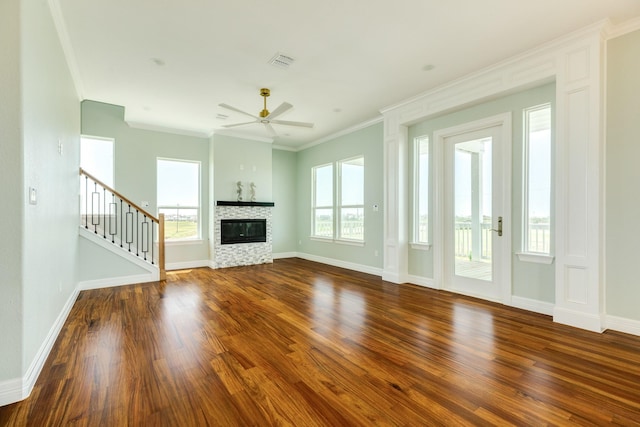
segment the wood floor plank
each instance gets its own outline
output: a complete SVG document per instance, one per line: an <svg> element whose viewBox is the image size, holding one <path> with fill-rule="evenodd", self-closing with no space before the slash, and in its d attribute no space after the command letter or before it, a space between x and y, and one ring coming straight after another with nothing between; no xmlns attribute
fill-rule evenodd
<svg viewBox="0 0 640 427"><path fill-rule="evenodd" d="M168 272L167 281L81 292L54 346L29 399L0 408L0 426L257 426L280 425L302 426L439 425L640 425L640 337L614 332L598 334L553 323L549 317L446 292L384 282L378 277L297 259L284 259L265 265L213 270L205 268Z"/></svg>

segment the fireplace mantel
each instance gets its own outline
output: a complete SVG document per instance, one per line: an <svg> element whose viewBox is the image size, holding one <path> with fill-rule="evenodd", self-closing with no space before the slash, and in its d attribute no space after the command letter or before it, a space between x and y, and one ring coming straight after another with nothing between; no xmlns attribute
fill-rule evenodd
<svg viewBox="0 0 640 427"><path fill-rule="evenodd" d="M218 200L216 204L219 206L230 206L253 207L272 207L275 205L274 202L257 202L235 201L222 201Z"/></svg>

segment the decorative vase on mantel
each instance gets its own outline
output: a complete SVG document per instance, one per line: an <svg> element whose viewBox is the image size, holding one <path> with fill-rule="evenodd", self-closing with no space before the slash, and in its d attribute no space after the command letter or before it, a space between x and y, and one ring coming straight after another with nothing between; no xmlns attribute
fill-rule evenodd
<svg viewBox="0 0 640 427"><path fill-rule="evenodd" d="M242 197L243 188L242 183L241 181L237 181L236 185L237 187L236 191L237 193L237 201L239 202L243 201L243 195Z"/></svg>

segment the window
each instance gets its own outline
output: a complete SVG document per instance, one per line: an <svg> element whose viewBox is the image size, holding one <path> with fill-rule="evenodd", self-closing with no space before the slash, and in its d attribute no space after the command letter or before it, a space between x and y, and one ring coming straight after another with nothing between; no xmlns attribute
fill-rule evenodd
<svg viewBox="0 0 640 427"><path fill-rule="evenodd" d="M333 213L334 209L333 196L333 164L315 167L312 169L313 189L313 218L312 235L316 237L333 238Z"/></svg>
<svg viewBox="0 0 640 427"><path fill-rule="evenodd" d="M429 244L428 224L429 198L429 139L426 135L414 139L414 219L413 223L414 233L413 239L415 244Z"/></svg>
<svg viewBox="0 0 640 427"><path fill-rule="evenodd" d="M312 237L360 242L364 240L364 156L343 160L330 164L312 167Z"/></svg>
<svg viewBox="0 0 640 427"><path fill-rule="evenodd" d="M339 229L338 238L350 240L364 240L364 156L339 162L340 199L339 212L339 218L340 222Z"/></svg>
<svg viewBox="0 0 640 427"><path fill-rule="evenodd" d="M101 181L108 186L114 188L114 139L85 136L81 136L80 145L80 166L87 172Z"/></svg>
<svg viewBox="0 0 640 427"><path fill-rule="evenodd" d="M196 239L200 238L200 206L200 162L163 159L157 159L157 185L158 213L165 214L165 239L169 241Z"/></svg>
<svg viewBox="0 0 640 427"><path fill-rule="evenodd" d="M523 252L547 255L550 255L551 233L550 223L551 219L551 110L550 103L529 108L524 111L524 139L523 216Z"/></svg>

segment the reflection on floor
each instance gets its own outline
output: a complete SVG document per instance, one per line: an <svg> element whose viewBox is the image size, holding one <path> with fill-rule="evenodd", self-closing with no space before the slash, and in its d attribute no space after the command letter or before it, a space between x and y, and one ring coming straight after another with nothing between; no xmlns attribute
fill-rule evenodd
<svg viewBox="0 0 640 427"><path fill-rule="evenodd" d="M455 275L482 280L491 281L492 279L492 265L491 260L474 261L461 257L456 257L455 262Z"/></svg>

